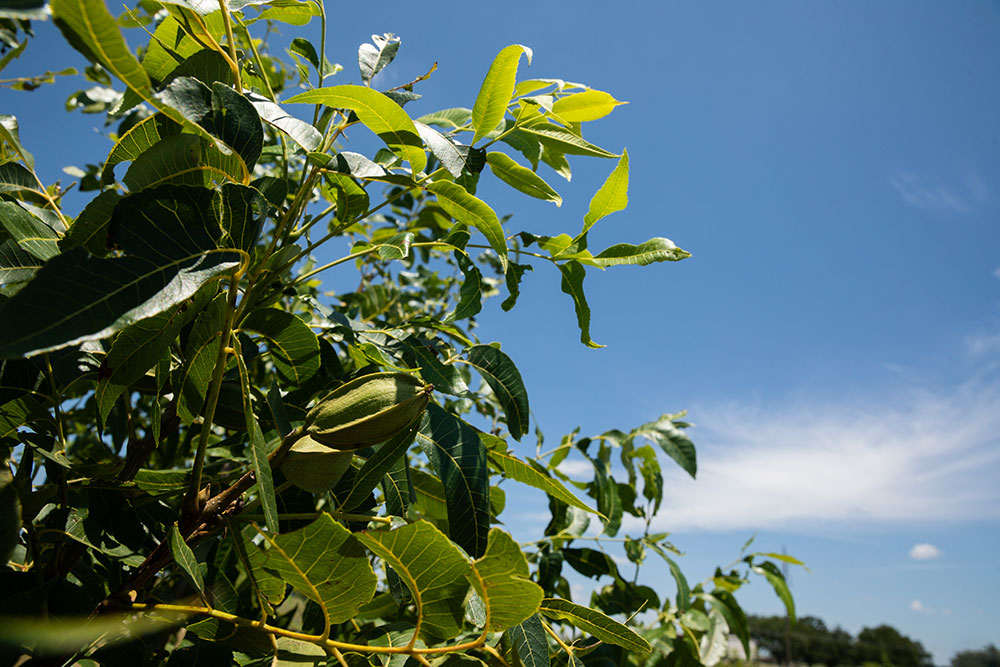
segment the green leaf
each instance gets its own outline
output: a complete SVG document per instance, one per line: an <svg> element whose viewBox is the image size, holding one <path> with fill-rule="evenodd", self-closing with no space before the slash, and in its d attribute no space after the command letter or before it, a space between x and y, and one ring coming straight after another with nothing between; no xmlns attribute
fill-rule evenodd
<svg viewBox="0 0 1000 667"><path fill-rule="evenodd" d="M391 149L409 162L414 173L422 171L426 165L426 157L420 137L411 119L401 107L383 94L362 86L342 85L311 90L292 97L285 103L305 103L322 104L330 107L354 110L361 122L383 140Z"/></svg>
<svg viewBox="0 0 1000 667"><path fill-rule="evenodd" d="M16 243L9 239L0 244L0 284L11 284L24 282L30 279L45 262L26 252Z"/></svg>
<svg viewBox="0 0 1000 667"><path fill-rule="evenodd" d="M518 440L528 432L529 416L530 411L527 393L520 373L512 360L498 348L488 345L477 345L469 348L467 355L467 363L477 370L493 391L503 410L511 436Z"/></svg>
<svg viewBox="0 0 1000 667"><path fill-rule="evenodd" d="M417 437L422 448L426 453L443 485L448 516L450 538L474 558L482 556L487 546L490 516L489 493L489 479L484 447L475 429L460 419L431 402L427 409Z"/></svg>
<svg viewBox="0 0 1000 667"><path fill-rule="evenodd" d="M315 17L321 16L321 10L315 2L290 2L277 3L260 13L253 21L268 20L280 21L291 25L302 26L306 25Z"/></svg>
<svg viewBox="0 0 1000 667"><path fill-rule="evenodd" d="M573 260L559 265L559 269L562 274L561 289L573 299L578 324L581 334L581 342L591 349L605 347L593 341L590 335L590 323L591 315L584 291L583 284L585 276L585 270L580 262Z"/></svg>
<svg viewBox="0 0 1000 667"><path fill-rule="evenodd" d="M268 530L276 535L279 529L278 511L271 468L268 458L268 447L255 414L251 398L251 381L244 359L242 347L238 337L233 337L232 342L234 347L240 382L243 409L249 441L251 460L257 485L257 495L260 501Z"/></svg>
<svg viewBox="0 0 1000 667"><path fill-rule="evenodd" d="M180 388L177 403L177 414L185 424L192 424L202 412L221 346L221 333L225 323L225 315L228 305L227 295L223 293L218 295L204 312L198 316L189 334L185 351L186 364L183 369L178 384Z"/></svg>
<svg viewBox="0 0 1000 667"><path fill-rule="evenodd" d="M552 111L561 119L569 123L585 122L600 119L610 114L616 106L627 103L618 101L606 92L595 90L589 90L558 98L553 104Z"/></svg>
<svg viewBox="0 0 1000 667"><path fill-rule="evenodd" d="M369 531L356 534L359 540L398 574L411 592L416 608L418 634L430 644L454 637L461 631L464 612L462 603L469 585L466 577L471 565L446 536L427 521L419 521L390 531Z"/></svg>
<svg viewBox="0 0 1000 667"><path fill-rule="evenodd" d="M573 494L560 482L508 453L491 450L488 454L489 459L500 468L506 478L536 488L565 503L596 515L603 516L596 510L591 508Z"/></svg>
<svg viewBox="0 0 1000 667"><path fill-rule="evenodd" d="M395 468L400 458L403 457L416 435L416 426L398 434L377 447L375 453L370 456L354 478L351 489L346 498L341 504L343 511L349 512L359 507L368 497L371 492L379 483L385 475Z"/></svg>
<svg viewBox="0 0 1000 667"><path fill-rule="evenodd" d="M171 553L175 561L185 573L189 580L200 593L204 593L205 589L202 573L197 558L180 533L176 523L171 526L168 537Z"/></svg>
<svg viewBox="0 0 1000 667"><path fill-rule="evenodd" d="M688 436L674 424L670 415L663 415L658 420L641 426L633 431L629 436L636 437L641 436L646 438L660 446L662 450L684 469L692 478L696 478L697 468L697 462L695 446Z"/></svg>
<svg viewBox="0 0 1000 667"><path fill-rule="evenodd" d="M757 556L769 558L805 568L805 564L800 560L786 554L782 554L771 552L756 552L750 556Z"/></svg>
<svg viewBox="0 0 1000 667"><path fill-rule="evenodd" d="M41 194L40 186L30 171L20 164L15 162L8 162L0 165L0 193L15 192L25 190Z"/></svg>
<svg viewBox="0 0 1000 667"><path fill-rule="evenodd" d="M427 190L435 194L442 208L457 221L476 228L484 235L497 254L502 268L505 272L508 261L508 251L504 231L496 214L486 203L472 195L460 186L448 181L436 181L427 186Z"/></svg>
<svg viewBox="0 0 1000 667"><path fill-rule="evenodd" d="M470 393L464 378L456 365L452 363L446 364L441 362L436 355L437 350L431 341L413 336L409 336L402 341L406 346L402 353L409 366L419 368L421 378L434 386L435 391L441 392L457 396L466 396Z"/></svg>
<svg viewBox="0 0 1000 667"><path fill-rule="evenodd" d="M522 53L526 55L529 66L532 58L531 48L517 44L505 47L498 53L490 67L478 94L472 112L472 123L475 130L473 144L496 128L503 118L513 95L518 65Z"/></svg>
<svg viewBox="0 0 1000 667"><path fill-rule="evenodd" d="M459 292L460 299L454 310L446 314L443 320L445 324L472 317L480 312L483 283L482 274L467 254L455 249L454 255L459 267L464 275L464 280Z"/></svg>
<svg viewBox="0 0 1000 667"><path fill-rule="evenodd" d="M116 336L104 361L104 368L110 372L109 381L124 386L132 385L145 375L163 356L173 343L183 327L198 315L215 294L214 288L208 288L197 291L190 300L128 326Z"/></svg>
<svg viewBox="0 0 1000 667"><path fill-rule="evenodd" d="M484 555L474 562L469 578L475 590L486 606L486 630L499 632L523 622L536 613L543 594L542 589L531 580L527 562L521 550L511 536L498 528L492 528L489 533L487 547Z"/></svg>
<svg viewBox="0 0 1000 667"><path fill-rule="evenodd" d="M473 112L469 109L459 107L440 110L418 118L417 121L428 125L435 125L448 129L458 129L470 123Z"/></svg>
<svg viewBox="0 0 1000 667"><path fill-rule="evenodd" d="M629 163L627 151L624 151L616 167L595 194L591 200L588 212L584 218L584 224L579 236L583 235L600 219L610 214L625 209L628 203Z"/></svg>
<svg viewBox="0 0 1000 667"><path fill-rule="evenodd" d="M261 118L268 123L285 134L306 151L315 151L321 146L322 134L310 124L290 115L277 104L260 95L251 92L246 95Z"/></svg>
<svg viewBox="0 0 1000 667"><path fill-rule="evenodd" d="M427 125L415 120L414 124L422 140L450 174L458 179L462 174L463 170L473 171L468 164L468 151L464 152L451 140Z"/></svg>
<svg viewBox="0 0 1000 667"><path fill-rule="evenodd" d="M252 253L260 236L267 214L268 206L264 197L257 189L233 183L226 183L218 190L215 200L216 214L225 233L225 245Z"/></svg>
<svg viewBox="0 0 1000 667"><path fill-rule="evenodd" d="M610 158L618 157L620 156L588 142L578 135L560 126L550 123L539 123L522 126L521 131L535 135L545 148L553 150L557 154L563 154Z"/></svg>
<svg viewBox="0 0 1000 667"><path fill-rule="evenodd" d="M596 497L598 509L606 519L604 531L609 536L615 536L620 527L624 509L617 484L612 474L610 462L610 453L606 446L602 446L599 454L595 459L591 459L595 473L592 492Z"/></svg>
<svg viewBox="0 0 1000 667"><path fill-rule="evenodd" d="M617 265L635 265L644 266L655 262L670 261L679 261L691 256L688 252L677 247L669 239L657 237L649 240L639 245L624 243L613 245L591 258L590 263L602 268Z"/></svg>
<svg viewBox="0 0 1000 667"><path fill-rule="evenodd" d="M81 246L95 256L103 256L108 252L107 239L107 230L115 207L122 196L113 190L106 190L90 201L70 226L61 244L63 250Z"/></svg>
<svg viewBox="0 0 1000 667"><path fill-rule="evenodd" d="M688 583L684 573L674 560L667 554L667 550L654 541L650 541L646 544L661 557L667 564L670 569L670 574L677 585L677 609L682 612L691 605L691 588Z"/></svg>
<svg viewBox="0 0 1000 667"><path fill-rule="evenodd" d="M126 197L116 206L110 229L125 257L94 258L78 247L52 258L20 292L0 307L0 357L20 356L58 349L78 342L101 339L135 322L163 311L187 299L207 281L236 267L240 258L231 251L222 251L215 247L222 231L212 213L212 191L196 188L163 186Z"/></svg>
<svg viewBox="0 0 1000 667"><path fill-rule="evenodd" d="M148 101L151 84L149 76L133 55L121 34L114 18L108 11L103 0L53 0L50 5L55 22L69 42L88 59L99 63L113 75Z"/></svg>
<svg viewBox="0 0 1000 667"><path fill-rule="evenodd" d="M618 568L611 556L602 551L589 548L567 548L562 548L561 552L566 562L581 574L589 578L597 578L608 574L617 580L621 578Z"/></svg>
<svg viewBox="0 0 1000 667"><path fill-rule="evenodd" d="M540 609L542 614L548 617L567 621L581 631L586 632L606 643L622 647L631 651L648 652L652 649L646 640L626 626L595 610L559 598L547 598L542 601Z"/></svg>
<svg viewBox="0 0 1000 667"><path fill-rule="evenodd" d="M0 201L0 224L12 241L23 251L41 260L48 260L59 253L58 244L59 236L49 227L26 211L14 202Z"/></svg>
<svg viewBox="0 0 1000 667"><path fill-rule="evenodd" d="M114 182L113 167L122 162L136 160L142 153L149 149L163 138L180 132L181 126L168 119L163 113L152 115L142 120L131 127L118 139L105 161L102 171L102 183L109 184Z"/></svg>
<svg viewBox="0 0 1000 667"><path fill-rule="evenodd" d="M356 615L360 607L374 597L376 578L364 550L352 533L338 524L327 513L321 516L302 529L276 536L260 533L269 546L263 568L276 574L300 594L320 605L328 622L332 624L344 622Z"/></svg>
<svg viewBox="0 0 1000 667"><path fill-rule="evenodd" d="M326 172L324 175L327 181L336 192L337 208L337 220L341 222L349 222L359 219L367 213L371 204L367 192L348 175L339 173Z"/></svg>
<svg viewBox="0 0 1000 667"><path fill-rule="evenodd" d="M248 181L248 175L245 166L237 155L223 155L216 146L199 136L190 134L180 134L165 137L134 160L122 180L131 192L135 192L163 184L201 186L230 181L241 183Z"/></svg>
<svg viewBox="0 0 1000 667"><path fill-rule="evenodd" d="M791 594L784 576L779 568L773 563L766 561L750 568L756 573L764 576L772 586L775 592L784 605L787 613L792 623L795 623L796 618L794 598Z"/></svg>
<svg viewBox="0 0 1000 667"><path fill-rule="evenodd" d="M557 207L561 206L562 200L561 196L533 171L519 164L504 153L490 151L487 155L487 161L492 171L498 178L517 190L532 197L555 203Z"/></svg>
<svg viewBox="0 0 1000 667"><path fill-rule="evenodd" d="M550 667L548 642L541 618L536 612L520 624L509 629L507 633L513 643L513 647L523 667Z"/></svg>
<svg viewBox="0 0 1000 667"><path fill-rule="evenodd" d="M0 114L0 147L5 141L30 169L34 169L34 156L24 148L20 141L18 121L15 116L6 114ZM2 70L2 65L0 65L0 70Z"/></svg>
<svg viewBox="0 0 1000 667"><path fill-rule="evenodd" d="M289 312L272 308L266 308L251 312L238 326L241 331L256 333L265 338L278 376L282 382L299 385L306 381L318 371L320 366L320 351L318 339L310 327Z"/></svg>
<svg viewBox="0 0 1000 667"><path fill-rule="evenodd" d="M386 33L382 36L372 35L373 44L365 43L361 44L358 49L358 62L362 79L365 84L369 85L373 77L377 74L394 59L400 45L400 38L390 33Z"/></svg>

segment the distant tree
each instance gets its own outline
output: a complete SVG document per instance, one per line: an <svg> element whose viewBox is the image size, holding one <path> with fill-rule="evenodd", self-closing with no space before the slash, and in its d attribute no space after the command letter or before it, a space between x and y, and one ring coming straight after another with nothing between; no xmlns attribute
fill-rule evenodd
<svg viewBox="0 0 1000 667"><path fill-rule="evenodd" d="M893 667L930 667L933 663L930 655L924 648L921 643L907 637L891 626L881 625L874 628L864 628L857 636L855 659L857 664L870 662Z"/></svg>
<svg viewBox="0 0 1000 667"><path fill-rule="evenodd" d="M995 646L991 644L982 649L963 651L956 653L951 660L951 667L1000 667L1000 650Z"/></svg>
<svg viewBox="0 0 1000 667"><path fill-rule="evenodd" d="M853 664L853 637L841 628L830 630L822 619L812 616L800 617L791 628L791 661L826 665L830 667ZM782 615L771 617L750 617L750 634L757 642L759 650L768 655L777 662L787 663L790 657L786 655L785 633L786 621Z"/></svg>

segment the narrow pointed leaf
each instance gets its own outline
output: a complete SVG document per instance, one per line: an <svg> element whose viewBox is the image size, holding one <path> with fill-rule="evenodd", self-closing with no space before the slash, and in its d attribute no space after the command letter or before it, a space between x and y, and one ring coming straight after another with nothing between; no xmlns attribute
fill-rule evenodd
<svg viewBox="0 0 1000 667"><path fill-rule="evenodd" d="M483 234L498 255L502 268L506 270L508 259L508 251L504 231L496 214L486 203L472 195L459 185L446 181L435 181L426 188L436 195L439 203L446 212L458 221L475 228Z"/></svg>
<svg viewBox="0 0 1000 667"><path fill-rule="evenodd" d="M416 609L418 634L430 644L456 636L461 630L464 613L462 603L469 586L466 576L471 565L446 536L427 521L419 521L390 531L369 531L357 534L357 539L396 572L410 590Z"/></svg>
<svg viewBox="0 0 1000 667"><path fill-rule="evenodd" d="M105 161L102 171L102 182L106 184L113 182L113 167L122 162L133 161L163 138L180 132L182 126L169 120L162 114L154 114L135 124L118 139Z"/></svg>
<svg viewBox="0 0 1000 667"><path fill-rule="evenodd" d="M58 245L59 236L49 227L15 203L6 201L0 201L0 225L10 238L20 249L41 260L47 260L58 254L59 250Z"/></svg>
<svg viewBox="0 0 1000 667"><path fill-rule="evenodd" d="M205 588L202 574L196 557L190 546L187 545L180 533L175 522L170 529L168 538L171 552L175 561L181 568L198 591L204 593Z"/></svg>
<svg viewBox="0 0 1000 667"><path fill-rule="evenodd" d="M330 623L341 623L356 615L360 606L370 601L374 596L376 578L363 549L354 535L334 521L327 513L321 516L302 529L276 536L261 533L269 544L263 568L276 574L302 595L323 607Z"/></svg>
<svg viewBox="0 0 1000 667"><path fill-rule="evenodd" d="M674 559L670 557L666 550L656 542L647 542L648 546L662 558L670 569L670 576L674 577L674 582L677 586L677 609L683 611L691 605L691 588L688 584L687 579L680 567Z"/></svg>
<svg viewBox="0 0 1000 667"><path fill-rule="evenodd" d="M498 178L517 190L532 197L555 203L557 206L561 206L562 198L554 189L533 171L519 164L504 153L490 151L487 155L487 161L492 171Z"/></svg>
<svg viewBox="0 0 1000 667"><path fill-rule="evenodd" d="M591 316L589 306L586 300L583 285L585 274L585 269L579 262L574 260L559 265L559 269L562 274L561 289L572 298L581 335L580 341L591 349L605 347L593 341L590 335L590 322Z"/></svg>
<svg viewBox="0 0 1000 667"><path fill-rule="evenodd" d="M446 315L443 320L445 324L472 317L479 313L481 309L481 304L483 281L481 273L472 260L466 253L457 250L453 253L465 279L459 291L459 301L454 310Z"/></svg>
<svg viewBox="0 0 1000 667"><path fill-rule="evenodd" d="M343 511L349 512L361 505L386 474L395 468L400 458L403 457L416 436L416 426L397 435L378 446L374 454L370 456L354 478L351 489L347 497L341 504Z"/></svg>
<svg viewBox="0 0 1000 667"><path fill-rule="evenodd" d="M512 437L518 440L527 433L529 421L529 407L528 396L520 373L510 357L497 348L489 345L477 345L470 348L467 355L467 363L477 370L490 387L500 403L507 421L507 425Z"/></svg>
<svg viewBox="0 0 1000 667"><path fill-rule="evenodd" d="M202 412L221 346L221 332L225 322L225 314L228 306L226 294L219 294L196 319L189 334L185 351L186 363L179 378L180 389L177 402L177 414L186 425L194 422Z"/></svg>
<svg viewBox="0 0 1000 667"><path fill-rule="evenodd" d="M409 162L414 173L421 171L426 165L426 155L418 133L411 119L401 107L383 94L362 86L342 85L311 90L292 97L285 103L304 103L321 104L334 108L350 109L356 113L361 122L382 139L391 149Z"/></svg>
<svg viewBox="0 0 1000 667"><path fill-rule="evenodd" d="M299 385L309 379L320 369L320 352L319 343L315 333L300 319L285 311L271 308L257 310L249 314L239 325L240 330L258 334L265 339L277 373L282 382Z"/></svg>
<svg viewBox="0 0 1000 667"><path fill-rule="evenodd" d="M696 478L697 468L696 448L690 438L679 428L675 425L669 415L665 415L656 421L643 425L629 435L645 437L660 446L662 450L687 472L692 478Z"/></svg>
<svg viewBox="0 0 1000 667"><path fill-rule="evenodd" d="M247 432L249 436L249 446L251 461L257 484L257 495L260 501L268 530L273 534L277 534L279 529L278 511L272 474L268 457L268 447L255 414L251 398L251 384L249 374L244 359L241 345L237 336L232 340L239 372L242 400Z"/></svg>
<svg viewBox="0 0 1000 667"><path fill-rule="evenodd" d="M488 454L489 459L500 468L505 477L543 491L549 495L567 504L596 515L602 516L598 511L588 506L573 494L558 480L548 476L527 463L508 453L491 450Z"/></svg>
<svg viewBox="0 0 1000 667"><path fill-rule="evenodd" d="M474 558L480 557L486 550L490 522L489 479L484 447L476 431L463 421L432 402L427 408L417 439L430 460L443 485L447 509L450 538Z"/></svg>
<svg viewBox="0 0 1000 667"><path fill-rule="evenodd" d="M591 258L590 263L600 267L604 267L620 265L635 265L644 266L655 262L672 261L679 261L692 256L686 251L679 248L669 239L657 237L638 245L623 243L611 246Z"/></svg>
<svg viewBox="0 0 1000 667"><path fill-rule="evenodd" d="M73 46L91 60L98 62L113 75L142 96L148 98L151 83L147 73L133 55L121 34L115 19L108 11L103 0L53 0L50 6L56 23Z"/></svg>
<svg viewBox="0 0 1000 667"><path fill-rule="evenodd" d="M595 610L559 598L545 598L541 604L541 613L548 617L567 621L581 631L588 633L606 643L622 647L628 650L640 652L649 652L651 648L648 642L642 637L626 626Z"/></svg>
<svg viewBox="0 0 1000 667"><path fill-rule="evenodd" d="M520 56L525 53L530 66L532 52L530 48L516 44L505 47L495 58L489 69L478 94L472 112L472 121L475 131L473 144L494 129L502 120L513 95Z"/></svg>
<svg viewBox="0 0 1000 667"><path fill-rule="evenodd" d="M622 156L615 168L591 200L588 212L584 218L584 224L580 234L584 234L600 219L610 214L624 209L628 204L629 163L627 151L623 151Z"/></svg>
<svg viewBox="0 0 1000 667"><path fill-rule="evenodd" d="M435 125L448 129L457 129L466 125L471 121L472 113L470 109L458 107L454 108L445 109L428 114L417 119L420 122L429 125Z"/></svg>
<svg viewBox="0 0 1000 667"><path fill-rule="evenodd" d="M15 116L6 114L0 114L0 146L5 141L30 169L34 169L34 156L24 148L20 141L18 120ZM4 69L0 64L0 70Z"/></svg>
<svg viewBox="0 0 1000 667"><path fill-rule="evenodd" d="M589 90L558 98L553 105L552 111L562 119L569 123L585 122L599 119L611 114L615 107L625 103L617 100L606 92L595 90Z"/></svg>
<svg viewBox="0 0 1000 667"><path fill-rule="evenodd" d="M608 158L620 157L620 156L588 142L578 135L566 129L551 123L540 123L522 126L521 131L534 135L548 149L552 149L554 154L564 154Z"/></svg>
<svg viewBox="0 0 1000 667"><path fill-rule="evenodd" d="M753 571L765 577L771 585L777 595L784 605L787 613L792 623L795 623L796 615L794 599L789 590L786 579L779 568L771 562L767 561L752 567Z"/></svg>
<svg viewBox="0 0 1000 667"><path fill-rule="evenodd" d="M485 606L487 619L486 626L487 631L501 631L523 622L536 613L543 594L541 587L531 581L527 561L517 544L511 536L498 528L489 531L488 544L485 554L474 562L469 579Z"/></svg>

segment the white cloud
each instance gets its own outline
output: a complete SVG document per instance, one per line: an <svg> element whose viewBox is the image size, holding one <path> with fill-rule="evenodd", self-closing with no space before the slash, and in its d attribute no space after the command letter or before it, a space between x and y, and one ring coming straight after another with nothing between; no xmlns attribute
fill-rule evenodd
<svg viewBox="0 0 1000 667"><path fill-rule="evenodd" d="M919 600L913 599L908 607L913 611L921 613L930 613L934 610L925 606Z"/></svg>
<svg viewBox="0 0 1000 667"><path fill-rule="evenodd" d="M593 465L587 461L576 459L567 459L559 463L558 470L564 474L571 477L584 477L588 478L593 475Z"/></svg>
<svg viewBox="0 0 1000 667"><path fill-rule="evenodd" d="M968 170L959 178L950 183L939 178L922 175L906 170L897 170L890 175L889 182L907 205L924 210L965 214L973 213L979 206L989 200L991 195L989 189L976 171Z"/></svg>
<svg viewBox="0 0 1000 667"><path fill-rule="evenodd" d="M993 274L996 278L1000 279L1000 267L998 267L994 269Z"/></svg>
<svg viewBox="0 0 1000 667"><path fill-rule="evenodd" d="M918 543L913 546L909 553L909 558L917 560L922 560L935 559L941 556L941 551L935 545L927 543Z"/></svg>
<svg viewBox="0 0 1000 667"><path fill-rule="evenodd" d="M748 530L780 527L813 531L830 524L837 529L881 522L989 519L1000 518L1000 486L994 482L1000 474L1000 383L972 380L949 391L910 392L893 400L880 396L861 404L856 399L802 406L785 406L771 410L738 405L692 409L701 427L691 433L699 447L699 473L696 481L672 470L666 487L663 508L654 521L654 530Z"/></svg>

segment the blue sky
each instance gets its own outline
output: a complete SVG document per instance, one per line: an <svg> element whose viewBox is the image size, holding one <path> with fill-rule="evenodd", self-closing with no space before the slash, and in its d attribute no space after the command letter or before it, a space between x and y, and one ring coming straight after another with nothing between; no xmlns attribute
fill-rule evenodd
<svg viewBox="0 0 1000 667"><path fill-rule="evenodd" d="M581 81L630 102L588 130L588 139L615 151L627 146L631 159L630 207L600 222L591 233L591 248L665 235L694 255L682 263L588 275L593 338L609 347L591 351L580 346L571 304L546 266L528 274L521 300L511 314L488 302L478 332L484 340L502 340L525 376L536 416L550 440L579 425L584 433L631 427L664 413L688 408L700 457L699 480L668 473L666 506L658 522L687 553L682 566L697 580L736 556L746 538L757 531L756 547L796 554L811 568L791 575L800 611L853 631L885 621L924 643L942 665L957 651L999 641L995 596L1000 589L1000 298L1000 3L971 0L959 2L650 2L438 3L384 2L377 13L354 3L331 3L328 56L346 67L336 82L357 82L356 47L373 33L396 32L404 41L398 59L375 83L388 88L440 65L409 110L414 115L471 103L494 54L511 42L532 47L534 64L521 75ZM23 140L53 181L62 166L99 161L110 147L96 131L82 141L70 128L93 126L95 117L63 114L60 104L82 81L25 94L2 91L0 110L19 116ZM559 210L498 186L479 189L499 214L514 213L508 229L550 233L578 230L590 197L613 167L611 161L576 161L572 183L541 170L566 200ZM12 74L66 66L50 26L38 26L39 36ZM779 602L765 586L755 583L744 598L750 612L779 613ZM528 505L507 509L525 527L538 520Z"/></svg>

